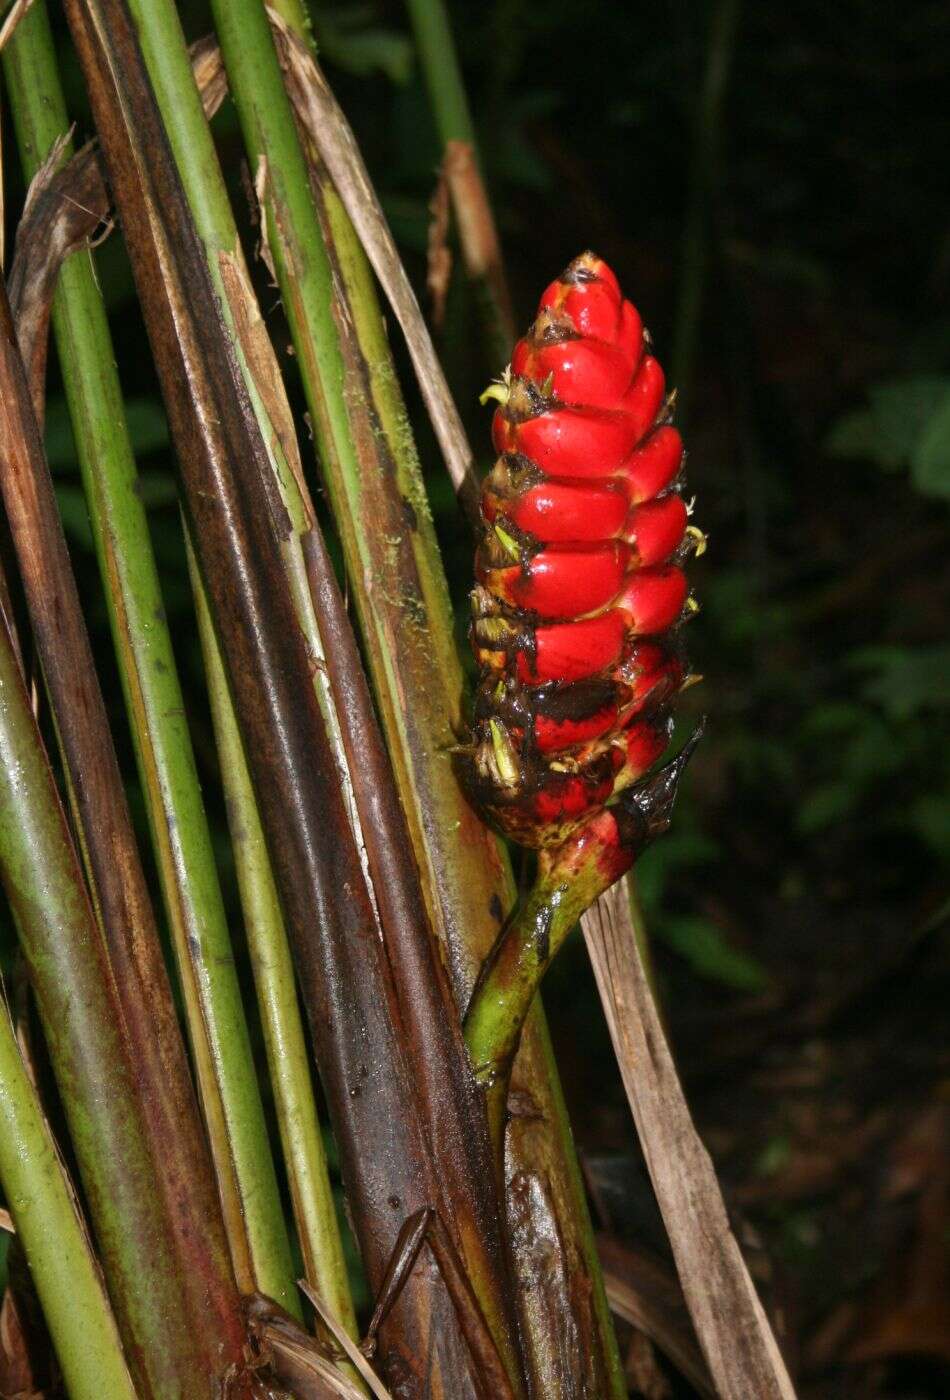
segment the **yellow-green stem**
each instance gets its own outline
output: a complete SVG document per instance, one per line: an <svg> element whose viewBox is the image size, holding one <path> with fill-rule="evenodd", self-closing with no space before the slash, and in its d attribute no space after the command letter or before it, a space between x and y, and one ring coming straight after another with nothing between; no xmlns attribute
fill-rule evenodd
<svg viewBox="0 0 950 1400"><path fill-rule="evenodd" d="M7 1007L0 986L0 1183L20 1238L71 1400L137 1400L97 1261L49 1127L21 1057Z"/></svg>
<svg viewBox="0 0 950 1400"><path fill-rule="evenodd" d="M269 1062L299 1237L310 1280L355 1336L356 1324L308 1070L299 1011L292 975L288 977L289 953L286 932L277 906L271 865L261 837L261 823L237 729L237 723L208 616L204 585L195 569L192 575L205 657L218 741L222 756L222 779L228 806L246 928L250 943L259 1005L269 1049ZM234 315L222 277L222 257L240 270L243 256L219 164L195 84L179 19L171 0L129 0L150 77L226 320L233 331ZM282 454L253 376L238 346L237 357L245 366L245 380L271 454L275 480L294 527L284 553L303 627L311 633L312 613L303 593L298 535L309 526L309 509ZM297 1299L289 1310L299 1314Z"/></svg>
<svg viewBox="0 0 950 1400"><path fill-rule="evenodd" d="M218 754L226 783L228 817L276 1113L303 1258L305 1275L354 1339L359 1336L313 1092L304 1031L297 996L292 959L244 751L204 588L189 544L189 569L195 593L197 617Z"/></svg>

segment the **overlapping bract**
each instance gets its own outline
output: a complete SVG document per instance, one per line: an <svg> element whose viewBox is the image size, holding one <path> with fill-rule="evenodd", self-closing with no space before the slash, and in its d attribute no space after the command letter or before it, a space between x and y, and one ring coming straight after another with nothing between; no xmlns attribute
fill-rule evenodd
<svg viewBox="0 0 950 1400"><path fill-rule="evenodd" d="M671 418L663 374L636 309L623 298L615 276L604 262L589 252L576 259L541 297L538 316L528 334L515 348L493 423L493 443L500 454L482 489L483 532L476 560L472 640L480 671L469 779L480 803L504 832L525 846L552 846L651 767L669 742L669 702L687 675L673 631L691 606L681 563L699 533L689 526L680 490L684 446Z"/></svg>

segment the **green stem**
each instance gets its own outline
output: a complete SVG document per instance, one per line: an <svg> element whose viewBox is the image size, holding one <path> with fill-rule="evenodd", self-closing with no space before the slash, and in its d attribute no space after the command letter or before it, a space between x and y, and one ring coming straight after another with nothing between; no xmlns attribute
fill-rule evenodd
<svg viewBox="0 0 950 1400"><path fill-rule="evenodd" d="M708 255L708 231L711 199L718 180L724 101L733 54L741 0L718 0L712 18L702 86L696 108L687 202L679 272L679 296L674 334L672 383L677 387L680 424L685 423L685 413L689 406Z"/></svg>
<svg viewBox="0 0 950 1400"><path fill-rule="evenodd" d="M484 967L465 1018L464 1031L477 1082L484 1090L491 1134L499 1165L503 1160L511 1071L527 1017L548 968L582 914L633 862L634 850L618 843L618 827L611 813L600 812L555 850L539 852L537 875L531 893L502 934Z"/></svg>
<svg viewBox="0 0 950 1400"><path fill-rule="evenodd" d="M646 846L669 828L679 782L704 730L703 721L679 752L659 770L622 791L613 803L587 819L557 847L539 851L536 881L525 904L499 938L481 973L465 1018L465 1037L478 1081L485 1089L496 1152L503 1150L510 1070L531 1005L546 971L568 933L594 902L631 868Z"/></svg>
<svg viewBox="0 0 950 1400"><path fill-rule="evenodd" d="M299 1313L292 1260L216 868L130 439L106 316L89 253L83 250L63 265L53 312L53 323L141 780L184 999L189 1034L236 1276L242 1292L260 1291ZM45 6L38 2L20 25L3 58L25 170L31 178L68 125Z"/></svg>
<svg viewBox="0 0 950 1400"><path fill-rule="evenodd" d="M421 64L438 129L443 145L452 140L464 141L475 147L475 131L450 22L444 0L406 0Z"/></svg>
<svg viewBox="0 0 950 1400"><path fill-rule="evenodd" d="M197 618L220 765L226 782L228 815L249 948L278 1123L306 1276L354 1339L359 1336L311 1081L305 1036L297 996L291 954L221 654L200 576L189 542L189 569L195 592ZM359 1381L354 1370L349 1378Z"/></svg>
<svg viewBox="0 0 950 1400"><path fill-rule="evenodd" d="M186 1378L200 1375L201 1351L191 1334L186 1299L165 1241L165 1220L157 1177L160 1169L147 1150L137 1085L107 954L87 893L8 629L0 622L0 876L15 919L112 1294L142 1397L210 1394ZM78 1309L90 1293L77 1287L69 1302ZM43 1184L30 1180L31 1192Z"/></svg>
<svg viewBox="0 0 950 1400"><path fill-rule="evenodd" d="M252 169L267 172L262 191L265 232L295 344L314 425L328 473L336 474L340 461L353 478L359 474L359 445L348 413L352 401L363 398L363 387L344 354L334 312L334 271L314 205L309 175L263 5L259 0L230 0L212 5L220 42ZM514 1379L518 1368L499 1295L499 1277L493 1268L487 1268L481 1239L476 1231L460 1240L473 1287ZM468 1183L472 1191L486 1189L487 1182Z"/></svg>
<svg viewBox="0 0 950 1400"><path fill-rule="evenodd" d="M515 337L514 321L498 235L480 164L474 126L445 0L407 0L420 61L443 151L443 171L453 203L464 263L481 296L479 308L490 366L499 366L507 362Z"/></svg>
<svg viewBox="0 0 950 1400"><path fill-rule="evenodd" d="M250 942L259 1006L268 1043L268 1060L277 1106L300 1243L311 1281L356 1336L356 1325L327 1168L313 1102L284 926L276 902L273 874L263 842L260 819L213 631L204 625L202 635L222 764L222 776L231 822L245 924ZM234 313L222 276L222 255L240 270L245 264L219 164L195 84L178 14L170 0L129 0L147 68L227 324L234 333ZM283 552L299 617L315 655L320 654L300 550L300 535L310 527L312 513L282 452L253 375L238 347L246 382L269 449L276 484L294 525ZM207 597L198 570L192 571L199 622L208 617ZM325 679L319 671L314 680L321 696ZM297 1297L287 1308L299 1316Z"/></svg>
<svg viewBox="0 0 950 1400"><path fill-rule="evenodd" d="M71 1400L137 1400L99 1269L51 1133L22 1060L5 1001L0 1007L0 1182L18 1231Z"/></svg>
<svg viewBox="0 0 950 1400"><path fill-rule="evenodd" d="M263 204L265 234L276 271L321 449L355 467L356 451L350 435L346 409L346 375L333 316L333 288L330 262L322 239L310 191L309 178L262 0L220 0L212 6L219 38L250 161L256 174L266 170Z"/></svg>

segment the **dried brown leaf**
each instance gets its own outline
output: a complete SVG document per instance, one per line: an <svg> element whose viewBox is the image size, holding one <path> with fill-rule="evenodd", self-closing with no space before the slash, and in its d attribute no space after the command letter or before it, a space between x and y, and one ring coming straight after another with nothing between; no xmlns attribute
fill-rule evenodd
<svg viewBox="0 0 950 1400"><path fill-rule="evenodd" d="M610 1236L602 1235L597 1239L609 1302L613 1313L650 1338L697 1390L701 1395L713 1397L715 1393L709 1372L699 1348L680 1284L672 1270L640 1249L636 1249Z"/></svg>
<svg viewBox="0 0 950 1400"><path fill-rule="evenodd" d="M258 219L260 230L260 237L256 253L264 263L270 276L272 285L277 286L277 275L269 238L264 208L267 191L268 180L267 161L266 156L262 155L259 160L253 184L253 188L259 212Z"/></svg>
<svg viewBox="0 0 950 1400"><path fill-rule="evenodd" d="M323 1322L367 1385L372 1395L378 1400L392 1400L390 1393L352 1340L344 1326L320 1296L306 1280L299 1280L297 1284L313 1306ZM356 1387L350 1387L353 1393L358 1394Z"/></svg>
<svg viewBox="0 0 950 1400"><path fill-rule="evenodd" d="M222 251L219 255L219 268L233 319L235 331L251 377L262 403L274 437L267 444L272 454L283 459L296 481L301 499L308 514L308 526L314 524L292 413L275 353L242 259Z"/></svg>
<svg viewBox="0 0 950 1400"><path fill-rule="evenodd" d="M430 219L427 242L427 287L430 293L433 323L438 330L443 324L446 301L453 263L451 251L448 245L450 202L449 189L443 163L429 206Z"/></svg>
<svg viewBox="0 0 950 1400"><path fill-rule="evenodd" d="M794 1400L795 1391L728 1220L712 1162L694 1127L641 961L631 918L626 880L610 889L584 917L582 925L621 1074L694 1325L718 1393L728 1400Z"/></svg>
<svg viewBox="0 0 950 1400"><path fill-rule="evenodd" d="M513 316L496 224L474 148L470 142L451 140L446 143L443 165L443 173L449 188L458 228L464 263L469 276L484 280L495 304L499 335L506 348L516 340Z"/></svg>
<svg viewBox="0 0 950 1400"><path fill-rule="evenodd" d="M109 200L93 143L87 145L64 165L63 155L70 138L69 134L57 140L31 183L17 231L8 289L21 353L26 366L34 412L42 430L45 397L44 390L49 320L58 272L66 255L82 245L109 216Z"/></svg>
<svg viewBox="0 0 950 1400"><path fill-rule="evenodd" d="M217 112L228 94L228 83L219 46L214 35L208 35L192 44L189 50L193 73L201 98L205 117L210 121Z"/></svg>
<svg viewBox="0 0 950 1400"><path fill-rule="evenodd" d="M5 1289L0 1307L0 1396L23 1398L39 1393L34 1370L31 1360L27 1325L12 1288Z"/></svg>
<svg viewBox="0 0 950 1400"><path fill-rule="evenodd" d="M365 1391L353 1383L326 1354L314 1337L304 1330L298 1322L270 1299L258 1294L244 1299L249 1334L258 1348L261 1362L267 1364L282 1384L290 1386L297 1400L365 1400ZM338 1328L350 1348L356 1350L345 1330L334 1318L333 1335L337 1337ZM380 1386L380 1393L385 1400L390 1400L388 1392ZM369 1376L375 1375L360 1357Z"/></svg>

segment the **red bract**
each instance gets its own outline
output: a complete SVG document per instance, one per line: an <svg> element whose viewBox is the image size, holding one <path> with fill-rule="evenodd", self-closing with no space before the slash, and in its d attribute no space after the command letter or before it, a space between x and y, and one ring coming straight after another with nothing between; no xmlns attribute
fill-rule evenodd
<svg viewBox="0 0 950 1400"><path fill-rule="evenodd" d="M665 380L635 307L623 298L615 275L590 252L576 259L543 293L536 322L514 349L491 430L499 457L482 490L483 535L476 563L472 641L481 670L469 773L475 794L502 830L525 846L553 845L656 763L669 740L668 704L687 676L674 633L691 606L681 565L698 532L690 527L681 495L682 439L669 422L673 403L665 397Z"/></svg>

